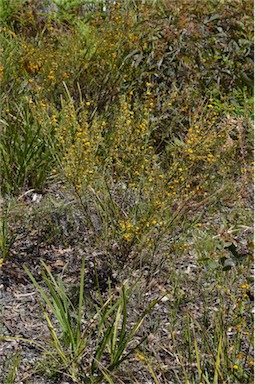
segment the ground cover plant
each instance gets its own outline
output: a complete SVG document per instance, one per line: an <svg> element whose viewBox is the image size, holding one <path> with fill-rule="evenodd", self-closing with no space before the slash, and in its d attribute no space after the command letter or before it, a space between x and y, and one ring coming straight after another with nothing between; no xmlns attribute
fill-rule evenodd
<svg viewBox="0 0 255 384"><path fill-rule="evenodd" d="M35 0L1 1L0 54L0 266L1 292L0 376L3 383L248 383L253 382L253 258L253 42L252 1L145 0L141 1Z"/></svg>

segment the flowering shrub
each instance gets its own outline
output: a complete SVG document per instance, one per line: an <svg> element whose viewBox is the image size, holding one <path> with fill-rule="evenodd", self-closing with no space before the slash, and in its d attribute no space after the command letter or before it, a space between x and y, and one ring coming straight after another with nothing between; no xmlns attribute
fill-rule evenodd
<svg viewBox="0 0 255 384"><path fill-rule="evenodd" d="M0 75L2 88L10 95L1 99L2 110L9 114L9 99L22 97L21 103L28 103L31 117L40 128L38 140L54 146L47 154L50 165L52 153L58 154L65 176L78 192L90 185L97 193L106 182L110 192L115 190L120 197L112 196L120 228L137 228L151 228L151 223L168 222L174 205L181 205L188 199L200 203L227 184L231 195L234 188L233 171L244 173L249 160L242 155L245 137L244 122L239 123L244 126L233 141L233 128L227 125L222 113L233 89L240 87L243 77L240 72L241 67L249 78L251 69L249 62L251 25L245 14L251 12L248 1L238 5L239 18L237 22L235 10L229 4L205 7L200 3L182 2L178 9L170 2L156 2L154 8L147 4L126 7L122 2L109 3L106 11L94 4L92 8L81 8L74 3L69 18L60 6L48 12L36 1L26 8L12 2L4 9L1 39L4 50L1 55ZM19 185L33 183L25 170ZM45 180L49 168L43 159L40 164L45 164ZM234 116L237 112L233 106L227 111ZM246 93L250 94L250 86L246 81ZM219 98L219 92L224 94L225 100ZM230 22L224 23L227 16ZM6 121L14 118L9 115ZM244 28L247 32L243 39ZM42 157L42 151L36 154Z"/></svg>
<svg viewBox="0 0 255 384"><path fill-rule="evenodd" d="M22 245L31 227L37 227L28 243L33 243L52 246L60 257L70 250L74 255L87 252L80 236L85 231L91 246L104 250L98 257L98 252L89 267L105 266L111 259L110 268L131 266L130 275L136 279L141 272L140 288L159 289L165 295L159 307L165 315L169 304L169 319L152 316L143 334L148 334L150 361L141 350L136 351L139 362L147 367L155 382L173 380L172 368L165 374L166 362L176 356L179 382L226 382L230 380L248 383L252 376L250 317L252 296L249 277L239 289L237 283L249 271L251 222L253 162L253 34L251 1L183 0L68 1L64 0L1 0L0 5L0 180L0 193L7 202L11 194L28 209L27 218L16 218L14 210L6 212L0 195L0 265L2 271L14 245L22 248L20 260L27 251ZM104 313L106 322L100 325L103 343L99 343L92 366L96 367L108 342L112 353L119 358L118 341L125 337L126 322L134 320L126 318L126 296L118 307L108 300L103 306L104 293L99 292L99 301L95 300L98 317ZM156 339L154 325L164 323L160 342L151 347ZM97 377L98 382L118 380L117 375L107 379L108 371L102 366L102 377ZM61 353L66 369L72 371L74 365ZM87 359L87 345L84 353L78 350L77 357ZM63 365L56 362L57 373L63 374ZM15 238L16 225L15 221L20 222L22 227ZM152 362L154 358L158 360L155 373ZM112 310L116 311L116 321L112 322ZM107 264L106 280L116 273L109 274ZM137 297L147 297L141 289ZM84 325L80 306L80 325ZM137 257L142 271L137 271ZM82 304L83 283L79 299ZM30 223L23 227L23 219ZM100 292L99 277L96 283ZM113 306L109 313L108 304Z"/></svg>

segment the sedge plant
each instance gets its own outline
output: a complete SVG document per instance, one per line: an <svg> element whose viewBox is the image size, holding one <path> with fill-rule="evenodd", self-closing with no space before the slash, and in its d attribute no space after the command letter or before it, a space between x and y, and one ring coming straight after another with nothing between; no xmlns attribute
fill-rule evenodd
<svg viewBox="0 0 255 384"><path fill-rule="evenodd" d="M43 280L47 287L47 292L35 279L25 265L26 271L39 293L41 302L41 308L46 321L50 335L49 348L43 348L53 364L55 372L65 371L67 376L72 378L73 382L86 383L99 383L105 381L112 383L112 376L122 362L128 359L145 339L136 336L146 316L161 299L153 300L129 329L127 322L127 303L134 286L128 287L123 285L118 295L113 292L107 300L103 301L100 293L100 303L94 304L95 314L89 319L85 319L84 307L85 301L84 297L85 263L83 258L81 269L81 273L79 285L79 293L78 308L76 309L69 296L62 280L54 277L47 266L42 262L44 269ZM89 350L93 344L93 351Z"/></svg>

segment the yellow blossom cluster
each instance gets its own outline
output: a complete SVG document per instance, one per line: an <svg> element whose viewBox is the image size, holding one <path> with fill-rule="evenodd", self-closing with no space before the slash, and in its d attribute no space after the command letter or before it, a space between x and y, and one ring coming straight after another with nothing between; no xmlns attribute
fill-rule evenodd
<svg viewBox="0 0 255 384"><path fill-rule="evenodd" d="M194 114L194 119L187 130L186 134L181 140L177 140L173 144L169 146L169 154L173 160L169 168L167 177L167 181L168 188L172 195L177 196L181 194L184 198L204 196L209 188L211 191L216 178L222 177L224 173L227 173L231 167L232 162L235 156L235 147L228 148L224 154L222 153L228 139L228 129L219 125L220 115L215 111L210 108L204 110L202 116Z"/></svg>
<svg viewBox="0 0 255 384"><path fill-rule="evenodd" d="M77 111L72 103L68 102L63 107L60 120L56 127L56 131L57 145L62 156L61 158L61 162L65 175L67 178L77 190L93 182L94 176L98 166L97 148L102 140L101 134L102 126L94 123L93 127L89 125L85 108L77 117Z"/></svg>
<svg viewBox="0 0 255 384"><path fill-rule="evenodd" d="M158 175L156 164L157 157L149 141L150 137L150 128L148 118L147 120L142 110L139 117L137 111L135 113L126 101L122 101L120 112L113 126L107 132L108 148L107 166L112 170L116 177L124 180L128 182L130 186L137 187L142 180L146 179L148 183L152 183Z"/></svg>

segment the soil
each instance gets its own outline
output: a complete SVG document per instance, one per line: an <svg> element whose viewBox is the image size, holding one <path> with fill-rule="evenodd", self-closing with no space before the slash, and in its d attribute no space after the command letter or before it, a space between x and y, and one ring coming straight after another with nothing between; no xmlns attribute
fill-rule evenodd
<svg viewBox="0 0 255 384"><path fill-rule="evenodd" d="M203 290L208 289L209 282L204 277L198 281L198 276L201 272L201 267L197 262L193 253L189 253L181 260L177 260L173 263L164 256L164 249L163 245L157 257L142 265L141 260L131 253L125 262L120 260L117 264L113 265L112 256L115 252L114 260L118 260L116 253L120 250L117 244L112 244L111 255L99 250L94 242L92 232L86 228L82 220L75 218L76 232L73 224L69 224L73 231L71 237L67 230L70 217L66 213L66 217L62 216L62 232L67 231L66 235L69 239L69 243L59 239L59 233L53 238L43 232L42 219L39 214L37 230L22 228L22 221L16 220L16 231L21 234L14 242L10 252L10 257L5 261L0 269L1 335L17 338L2 341L0 345L0 382L8 382L4 376L8 370L8 364L12 365L14 356L20 355L20 362L16 377L15 383L23 384L69 384L74 383L67 376L63 375L51 379L42 373L38 374L38 366L41 356L41 349L18 338L23 338L40 343L49 339L49 332L40 305L35 287L24 270L24 263L36 279L43 284L42 277L43 268L41 260L46 264L54 276L60 276L71 290L78 286L82 258L85 257L86 268L85 295L93 302L96 298L99 285L102 295L106 294L110 278L112 289L119 289L123 280L128 279L131 284L139 278L135 297L129 312L129 321L133 320L134 313L141 313L151 301L167 292L168 296L159 302L144 324L143 333L147 335L149 342L147 347L155 357L160 358L160 364L168 370L160 382L176 383L181 366L167 350L171 336L169 330L169 305L176 301L173 278L169 277L174 264L175 271L183 282L182 289L178 291L179 303L176 316L179 320L176 330L176 336L183 325L184 312L190 311L196 319L200 319L205 310L203 300ZM35 212L31 207L35 207L39 211L49 197L58 198L56 191L51 191L43 196L32 191L23 196L23 211L24 217ZM145 370L141 362L135 356L131 366L138 383L147 384L152 382L150 373ZM214 311L218 303L218 296L212 294L210 306L206 311ZM125 363L122 369L122 379L115 382L134 383L130 378L125 378ZM160 331L155 331L157 322L160 322ZM165 350L158 345L168 345ZM126 364L127 371L131 368ZM60 215L57 210L55 214Z"/></svg>

